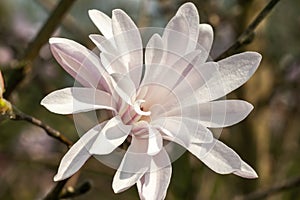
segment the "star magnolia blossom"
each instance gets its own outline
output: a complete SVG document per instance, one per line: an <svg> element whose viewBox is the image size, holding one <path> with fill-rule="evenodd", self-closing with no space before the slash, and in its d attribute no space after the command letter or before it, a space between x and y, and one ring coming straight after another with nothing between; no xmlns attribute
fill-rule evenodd
<svg viewBox="0 0 300 200"><path fill-rule="evenodd" d="M140 32L134 23L126 13L118 9L113 11L112 18L97 10L89 10L89 16L103 35L91 34L90 38L101 51L100 57L81 45L71 40L60 38L51 38L49 42L53 54L56 59L65 70L84 86L67 88L55 91L46 96L41 103L50 111L60 114L71 114L101 109L111 110L112 118L96 125L84 134L70 149L62 159L58 171L53 180L57 181L68 178L78 171L91 155L105 155L109 154L126 141L130 143L114 176L112 186L116 193L123 191L136 184L141 199L164 199L171 177L171 161L165 147L167 143L162 141L172 141L185 148L215 172L222 174L232 173L245 178L257 178L255 171L247 164L230 148L215 138L209 128L220 128L230 126L239 122L245 118L253 108L252 104L239 100L217 100L244 84L252 75L259 65L261 58L260 54L253 52L246 52L232 56L217 62L207 62L213 39L213 30L209 24L200 24L197 9L192 3L186 3L180 7L176 14L167 25L162 35L154 34L148 42L144 54Z"/></svg>

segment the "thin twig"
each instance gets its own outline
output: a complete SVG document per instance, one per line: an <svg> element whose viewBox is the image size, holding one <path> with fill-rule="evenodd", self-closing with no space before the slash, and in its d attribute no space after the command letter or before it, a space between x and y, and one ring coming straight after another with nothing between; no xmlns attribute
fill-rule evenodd
<svg viewBox="0 0 300 200"><path fill-rule="evenodd" d="M21 68L14 71L12 73L10 76L9 81L7 85L5 96L6 98L9 97L12 92L23 80L30 69L31 68L31 64L33 61L37 56L39 52L42 47L48 40L60 23L59 23L63 17L73 4L76 0L61 0L57 5L34 39L29 43L28 47L25 52L21 59L18 59L23 63L24 61L24 65Z"/></svg>
<svg viewBox="0 0 300 200"><path fill-rule="evenodd" d="M271 11L274 7L280 0L271 0L257 16L252 22L246 29L231 46L220 55L216 58L214 60L218 61L233 54L240 48L244 45L250 43L254 38L255 29L257 28L257 27L265 18Z"/></svg>
<svg viewBox="0 0 300 200"><path fill-rule="evenodd" d="M26 121L41 128L45 130L45 131L49 136L54 138L58 140L64 144L69 148L72 146L72 142L66 138L63 134L46 124L40 120L34 117L24 113L18 110L14 109L16 111L9 117L13 120L21 120Z"/></svg>
<svg viewBox="0 0 300 200"><path fill-rule="evenodd" d="M262 199L275 194L281 192L285 190L291 189L295 187L299 187L300 185L300 176L297 176L299 177L289 179L283 182L272 186L266 189L255 191L251 193L244 196L239 196L234 199L236 200L255 200Z"/></svg>

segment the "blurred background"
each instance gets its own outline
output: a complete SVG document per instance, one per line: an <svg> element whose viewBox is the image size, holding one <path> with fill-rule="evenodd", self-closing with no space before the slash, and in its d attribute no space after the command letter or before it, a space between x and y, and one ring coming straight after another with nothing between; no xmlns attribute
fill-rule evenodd
<svg viewBox="0 0 300 200"><path fill-rule="evenodd" d="M173 164L173 174L167 196L167 200L230 199L260 189L267 188L283 181L300 175L300 36L300 1L282 0L257 29L255 37L251 44L243 47L240 51L250 50L262 53L263 59L257 73L243 86L226 97L230 99L237 98L246 100L253 104L255 108L247 119L237 125L224 129L220 139L233 149L259 173L259 179L248 180L232 175L220 175L213 172L187 152ZM25 122L13 121L0 117L0 199L6 200L17 199L42 199L54 185L53 178L61 158L67 150L65 146L47 135L43 130ZM180 0L76 0L54 33L55 36L70 38L92 48L92 44L87 37L90 33L99 33L88 17L88 9L98 9L110 15L113 9L120 8L126 11L139 27L164 27L169 20L184 1ZM0 67L7 85L15 80L10 75L21 66L20 60L29 43L36 35L58 1L50 0L0 0ZM40 105L41 99L51 91L73 85L74 81L54 60L46 43L41 49L31 66L31 70L19 86L11 93L9 100L22 111L38 118L60 131L73 141L79 139L71 116L63 116L50 113ZM208 23L213 25L215 36L211 57L215 58L230 46L269 1L263 0L197 0L193 1L199 10L202 23ZM111 185L114 171L93 158L83 167L80 174L75 175L67 184L76 185L88 180L92 182L91 191L75 199L139 199L135 186L120 194L114 194ZM300 189L296 187L266 198L272 200L287 199L300 199Z"/></svg>

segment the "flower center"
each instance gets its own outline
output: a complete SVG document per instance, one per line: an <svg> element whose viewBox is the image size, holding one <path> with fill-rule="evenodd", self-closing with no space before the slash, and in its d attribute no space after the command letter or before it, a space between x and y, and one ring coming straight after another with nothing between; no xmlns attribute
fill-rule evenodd
<svg viewBox="0 0 300 200"><path fill-rule="evenodd" d="M145 100L139 99L141 100L137 100L135 101L133 106L136 113L143 116L150 116L151 114L151 112L149 111L143 111L143 107L142 109L141 104L145 102Z"/></svg>

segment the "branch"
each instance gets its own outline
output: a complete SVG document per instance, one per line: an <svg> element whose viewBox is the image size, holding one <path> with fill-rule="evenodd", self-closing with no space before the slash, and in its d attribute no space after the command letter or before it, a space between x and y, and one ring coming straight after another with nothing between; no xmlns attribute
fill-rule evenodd
<svg viewBox="0 0 300 200"><path fill-rule="evenodd" d="M58 140L64 144L69 148L72 146L72 142L69 140L61 133L57 130L54 129L40 120L34 117L24 113L14 108L14 110L13 114L10 115L10 119L15 120L21 120L26 121L45 130L45 131L49 136L54 138Z"/></svg>
<svg viewBox="0 0 300 200"><path fill-rule="evenodd" d="M300 176L297 176L299 177L289 179L283 182L272 186L266 189L258 190L244 196L238 196L234 199L237 200L253 200L262 199L275 194L281 192L285 190L291 189L295 187L299 187L300 185Z"/></svg>
<svg viewBox="0 0 300 200"><path fill-rule="evenodd" d="M42 27L36 36L29 44L24 54L20 60L20 62L25 64L20 68L12 72L12 73L9 78L9 82L10 81L7 85L5 96L6 98L9 97L12 92L20 83L25 77L31 67L30 66L31 64L38 54L43 45L45 44L58 26L60 21L76 0L61 0L57 5L56 7Z"/></svg>
<svg viewBox="0 0 300 200"><path fill-rule="evenodd" d="M65 199L77 197L86 193L91 189L92 185L90 181L86 181L84 182L75 188L71 187L67 187L67 189L61 193L60 198Z"/></svg>
<svg viewBox="0 0 300 200"><path fill-rule="evenodd" d="M254 39L255 31L255 30L260 23L262 22L271 11L274 7L280 0L271 0L264 8L256 17L252 22L246 29L231 46L220 55L216 58L214 60L218 61L233 54L240 48L244 45L248 44Z"/></svg>
<svg viewBox="0 0 300 200"><path fill-rule="evenodd" d="M65 185L69 179L67 179L57 182L56 186L51 190L43 200L60 200L60 196L61 192L63 189Z"/></svg>

